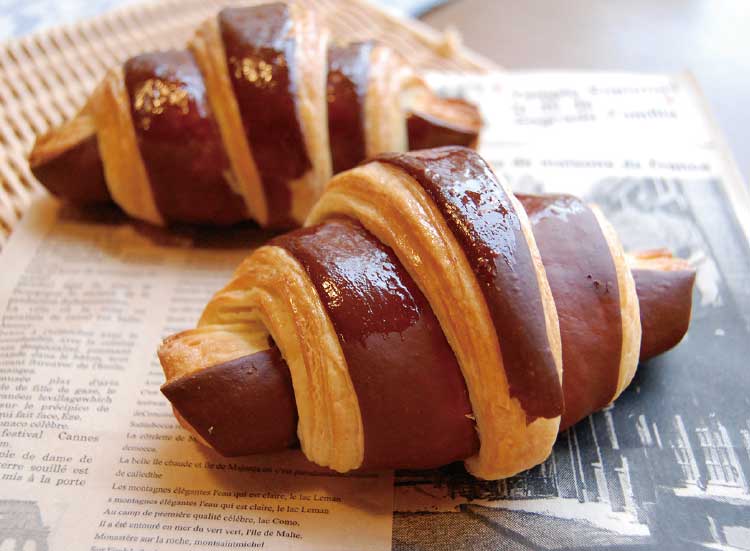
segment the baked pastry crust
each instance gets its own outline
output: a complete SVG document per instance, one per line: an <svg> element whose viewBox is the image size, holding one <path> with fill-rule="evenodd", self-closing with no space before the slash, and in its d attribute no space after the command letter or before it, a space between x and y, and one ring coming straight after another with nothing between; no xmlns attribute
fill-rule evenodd
<svg viewBox="0 0 750 551"><path fill-rule="evenodd" d="M113 200L131 216L159 225L184 223L226 225L250 218L265 227L296 227L302 224L332 173L331 140L335 147L347 142L352 130L329 123L328 108L342 110L335 95L326 94L330 69L327 62L329 33L317 20L315 12L298 3L274 3L224 9L200 25L186 50L146 53L126 61L123 67L111 71L76 118L40 137L29 159L34 173L52 193L79 204ZM339 73L356 79L357 105L350 105L359 117L356 125L363 134L361 148L352 148L344 170L364 161L366 156L386 151L405 151L411 143L463 143L479 134L481 124L476 107L465 103L466 116L457 133L454 103L438 101L402 58L382 44L368 44L360 60L347 60ZM418 139L410 140L406 120L417 90L419 109L431 104L429 124L418 125ZM66 178L74 171L80 178Z"/></svg>
<svg viewBox="0 0 750 551"><path fill-rule="evenodd" d="M342 472L359 468L433 467L428 454L404 453L423 434L425 451L436 444L435 430L456 431L443 460L462 459L475 476L494 479L509 476L543 461L549 455L560 426L563 396L581 400L570 423L613 400L632 378L637 362L643 315L660 315L658 298L641 314L634 280L615 233L596 209L576 202L589 216L581 250L603 255L602 276L618 293L601 301L616 313L600 319L613 326L608 339L621 342L604 385L588 385L585 369L598 369L604 363L576 369L583 394L566 393L561 381L561 357L571 333L586 332L580 341L595 345L599 334L574 316L558 316L558 308L577 308L575 301L556 303L531 222L522 206L496 178L477 155L465 148L446 148L399 157L385 156L334 177L303 227L255 251L237 270L231 282L208 303L196 333L186 333L165 343L161 356L168 379L163 391L201 428L193 427L212 445L238 453L264 449L268 440L254 441L207 434L206 427L214 417L232 430L223 409L209 415L216 402L207 400L205 409L187 401L199 382L184 378L196 374L180 364L215 364L200 372L234 382L238 363L251 361L247 353L268 334L282 354L270 363L255 362L268 370L269 391L280 397L293 394L299 417L297 433L303 450L310 460ZM410 352L423 346L408 324L427 304L455 358L455 365L430 355L439 348L435 340L414 357ZM413 405L435 424L418 427L425 420L415 416L399 384L438 393L435 406L416 397ZM429 368L442 377L459 369L464 385L429 380ZM478 448L474 437L456 422L461 415L477 424ZM193 342L185 351L176 344L182 339L212 339L216 333L218 346ZM681 289L668 295L668 309L691 299ZM654 339L661 346L679 341L679 327ZM289 367L291 386L271 375L282 371L284 360ZM510 291L514 308L503 311L497 298ZM271 434L275 442L291 441L292 436L281 429ZM576 286L575 277L551 279L557 285ZM561 234L578 218L560 216ZM461 393L467 394L471 412L462 414ZM244 327L250 332L239 338L223 334ZM388 452L399 438L410 438L397 451ZM443 401L457 404L457 409L440 410ZM409 301L419 290L423 307ZM522 339L512 333L517 326L525 333ZM380 397L388 400L387 409L377 405ZM518 354L525 346L537 355ZM647 266L658 273L657 261ZM384 419L372 419L382 410ZM201 361L190 354L206 355Z"/></svg>

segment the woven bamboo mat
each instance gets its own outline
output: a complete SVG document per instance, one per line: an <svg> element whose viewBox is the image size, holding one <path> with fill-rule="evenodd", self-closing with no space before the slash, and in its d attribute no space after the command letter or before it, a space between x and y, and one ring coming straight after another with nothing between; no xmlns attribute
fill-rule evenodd
<svg viewBox="0 0 750 551"><path fill-rule="evenodd" d="M156 0L119 9L73 25L59 27L11 41L0 46L0 248L5 243L13 227L34 198L45 192L32 175L26 159L36 135L74 115L106 70L132 56L146 51L182 47L200 22L214 13L223 5L238 3L224 0ZM480 71L493 69L490 62L455 45L449 38L422 24L397 18L361 0L296 0L317 10L338 41L372 38L381 40L400 52L416 66L423 70Z"/></svg>

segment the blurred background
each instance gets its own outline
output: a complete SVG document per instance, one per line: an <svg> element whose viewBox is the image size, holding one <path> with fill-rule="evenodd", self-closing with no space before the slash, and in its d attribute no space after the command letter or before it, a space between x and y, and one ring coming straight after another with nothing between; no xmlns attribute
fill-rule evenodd
<svg viewBox="0 0 750 551"><path fill-rule="evenodd" d="M727 139L746 181L750 175L750 111L747 104L750 93L750 0L630 0L623 2L604 0L449 0L377 0L376 3L398 14L416 17L438 29L454 28L461 36L465 45L508 69L563 69L673 73L689 70L696 76ZM139 0L0 0L0 40L20 36L52 25L72 22Z"/></svg>
<svg viewBox="0 0 750 551"><path fill-rule="evenodd" d="M455 0L435 7L422 15L421 19L439 29L452 26L462 34L464 44L508 69L552 69L673 73L689 71L695 75L728 142L746 182L750 181L750 8L749 0L635 0L619 1L597 0Z"/></svg>

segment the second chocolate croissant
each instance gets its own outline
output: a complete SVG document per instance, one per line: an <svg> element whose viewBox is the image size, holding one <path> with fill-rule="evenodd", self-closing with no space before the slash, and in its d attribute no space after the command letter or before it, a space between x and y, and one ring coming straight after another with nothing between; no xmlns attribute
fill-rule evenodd
<svg viewBox="0 0 750 551"><path fill-rule="evenodd" d="M448 147L403 154L388 154L333 178L302 229L280 236L254 252L236 271L231 282L209 301L197 328L167 338L158 352L168 381L162 388L181 422L208 444L227 456L282 449L298 441L309 460L336 470L392 468L431 468L461 459L475 476L492 479L510 476L545 460L560 430L613 401L632 380L639 360L674 346L682 338L690 318L693 272L685 263L664 253L643 254L629 262L612 227L598 210L569 195L515 197L476 153L466 148Z"/></svg>
<svg viewBox="0 0 750 551"><path fill-rule="evenodd" d="M108 73L77 117L38 139L29 159L35 176L53 193L78 203L112 200L130 215L158 225L179 222L223 225L251 218L263 226L300 226L332 173L344 170L377 153L450 144L476 145L480 124L477 108L461 100L443 100L434 95L401 57L384 45L368 42L329 47L327 31L317 23L314 12L296 4L277 3L223 10L199 26L187 50L138 55Z"/></svg>

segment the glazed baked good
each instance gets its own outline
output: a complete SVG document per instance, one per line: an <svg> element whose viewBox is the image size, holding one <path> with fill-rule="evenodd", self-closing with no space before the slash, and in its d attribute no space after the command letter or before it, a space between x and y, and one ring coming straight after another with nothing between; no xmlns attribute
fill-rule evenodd
<svg viewBox="0 0 750 551"><path fill-rule="evenodd" d="M597 209L570 195L515 197L476 153L464 147L445 147L404 154L385 154L333 178L301 229L278 237L251 254L236 271L230 283L210 300L196 328L167 338L158 351L167 381L162 388L183 425L223 455L239 455L285 448L298 442L309 460L339 471L386 468L431 468L462 459L475 476L491 479L509 476L542 462L549 454L561 426L566 427L614 400L632 380L639 360L674 346L683 336L689 321L694 272L683 262L662 252L627 256L611 226Z"/></svg>
<svg viewBox="0 0 750 551"><path fill-rule="evenodd" d="M376 153L447 144L476 145L481 122L476 107L461 100L444 100L436 97L401 57L386 46L372 42L339 45L329 44L327 31L316 21L315 13L297 4L278 3L225 9L199 26L187 50L150 53L132 58L109 72L80 113L72 120L39 138L29 158L33 173L53 193L76 203L115 201L127 214L154 224L187 223L227 225L250 217L263 226L300 226L332 173L348 169Z"/></svg>

